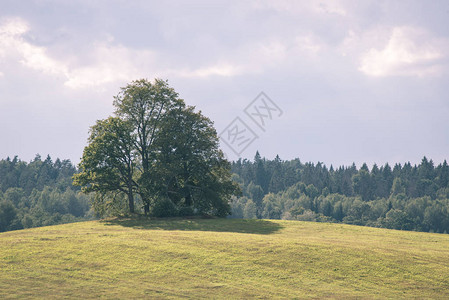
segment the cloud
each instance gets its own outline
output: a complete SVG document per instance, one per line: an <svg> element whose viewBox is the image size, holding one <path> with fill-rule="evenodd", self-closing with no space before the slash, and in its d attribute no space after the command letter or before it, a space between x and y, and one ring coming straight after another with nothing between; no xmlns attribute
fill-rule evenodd
<svg viewBox="0 0 449 300"><path fill-rule="evenodd" d="M198 77L202 78L212 76L221 76L228 77L237 75L243 72L243 68L233 64L227 63L218 63L218 64L191 70L186 69L182 70L173 70L168 72L169 74L171 73L176 76L185 77Z"/></svg>
<svg viewBox="0 0 449 300"><path fill-rule="evenodd" d="M127 81L147 75L147 72L152 71L151 65L155 60L155 54L148 50L135 50L119 45L111 45L108 43L96 43L93 47L90 59L93 63L86 65L80 65L71 69L68 74L68 78L64 85L75 89L92 87L118 81Z"/></svg>
<svg viewBox="0 0 449 300"><path fill-rule="evenodd" d="M8 18L1 23L0 30L0 35L5 38L19 36L25 33L29 30L29 26L22 20L19 18Z"/></svg>
<svg viewBox="0 0 449 300"><path fill-rule="evenodd" d="M172 69L165 71L162 69L161 73L168 76L175 76L191 78L205 78L213 76L229 77L252 74L260 74L268 70L285 66L289 66L294 62L301 61L306 57L310 59L317 58L317 55L324 47L323 43L315 36L311 34L299 35L292 39L272 38L250 42L238 48L227 51L224 55L225 58L210 58L209 61L200 67L190 66Z"/></svg>
<svg viewBox="0 0 449 300"><path fill-rule="evenodd" d="M265 71L279 68L283 66L291 67L292 61L298 62L305 57L310 58L316 57L323 48L323 43L320 38L310 32L298 33L293 36L267 36L260 39L248 41L232 48L222 47L221 53L206 54L199 62L189 62L177 53L173 54L162 53L154 49L136 49L128 47L116 42L111 34L106 34L107 38L84 45L77 51L61 44L57 49L44 45L37 45L31 34L37 34L26 21L20 18L9 18L0 23L0 71L6 76L16 68L16 64L49 76L56 76L62 81L65 87L73 89L86 89L94 87L101 87L109 83L129 81L141 77L177 77L188 78L229 77L252 74L259 74ZM13 67L2 69L8 65Z"/></svg>
<svg viewBox="0 0 449 300"><path fill-rule="evenodd" d="M347 12L340 1L324 1L326 2L317 1L315 2L314 3L313 1L315 10L322 13L333 14L339 15L342 16L346 16Z"/></svg>
<svg viewBox="0 0 449 300"><path fill-rule="evenodd" d="M299 52L302 52L311 56L316 56L324 47L324 43L319 40L316 36L309 34L308 35L304 35L296 37L296 42L297 50L299 50Z"/></svg>
<svg viewBox="0 0 449 300"><path fill-rule="evenodd" d="M96 42L89 46L75 56L68 53L60 55L60 59L53 58L46 47L38 46L26 40L26 36L30 31L30 26L22 19L17 18L4 20L0 25L0 63L18 63L24 67L49 75L55 75L63 78L64 86L73 89L83 89L102 86L112 82L133 80L140 77L171 76L203 78L214 76L230 77L254 71L253 65L239 62L228 62L224 59L213 59L202 66L183 66L179 64L173 67L176 62L176 58L171 62L164 61L156 51L129 48L119 44L114 44L114 40L110 35L105 42ZM258 47L258 51L265 55L269 52L274 56L280 46L266 45L266 47ZM0 77L4 76L4 72L0 72ZM252 53L246 53L249 58ZM229 57L230 61L236 57Z"/></svg>
<svg viewBox="0 0 449 300"><path fill-rule="evenodd" d="M50 74L68 76L68 71L66 66L62 63L49 57L45 48L36 46L30 44L25 42L20 42L22 43L18 43L17 48L18 52L22 54L22 59L19 61L25 66L38 71L42 71L43 73Z"/></svg>
<svg viewBox="0 0 449 300"><path fill-rule="evenodd" d="M112 41L109 37L107 43L94 43L87 53L79 53L77 57L66 55L63 61L54 58L48 54L48 49L44 47L35 45L28 41L24 37L30 30L29 26L24 20L17 18L5 20L0 26L0 52L1 64L16 62L27 68L41 72L48 75L55 75L64 78L64 85L70 88L79 89L95 86L100 86L107 83L124 80L130 80L140 76L144 76L145 72L149 70L149 64L154 61L154 56L152 52L147 50L136 50L130 49L121 45L111 45ZM92 62L87 65L81 62L85 60Z"/></svg>
<svg viewBox="0 0 449 300"><path fill-rule="evenodd" d="M259 9L273 9L280 12L286 12L294 14L311 13L328 15L326 14L333 14L341 16L346 16L347 13L341 1L335 0L322 1L320 0L307 1L287 0L282 0L272 1L266 0L268 1L255 1L252 6Z"/></svg>
<svg viewBox="0 0 449 300"><path fill-rule="evenodd" d="M359 67L360 71L367 75L376 77L395 76L415 76L440 75L443 69L442 61L446 56L448 41L440 38L435 38L425 31L421 29L409 27L395 27L392 30L389 38L384 48L380 50L372 48L361 55L361 63Z"/></svg>
<svg viewBox="0 0 449 300"><path fill-rule="evenodd" d="M29 31L29 25L21 19L15 18L13 19L8 19L0 25L0 56L4 59L10 57L16 57L21 64L27 67L47 74L51 74L67 76L67 69L64 64L51 58L44 47L37 46L27 42L22 36Z"/></svg>

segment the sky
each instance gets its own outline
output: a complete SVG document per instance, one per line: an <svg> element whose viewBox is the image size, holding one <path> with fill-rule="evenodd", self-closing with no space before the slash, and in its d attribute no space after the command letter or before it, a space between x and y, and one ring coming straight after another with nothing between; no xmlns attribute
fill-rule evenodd
<svg viewBox="0 0 449 300"><path fill-rule="evenodd" d="M253 158L257 149L264 158L271 159L278 155L285 160L299 158L303 161L322 162L329 166L396 163L419 163L424 155L438 164L449 157L449 1L286 1L53 1L47 0L25 1L0 0L0 158L19 156L23 161L31 161L37 154L79 162L89 134L89 127L113 113L112 100L122 87L136 79L165 78L185 101L211 119L221 139L221 147L228 159Z"/></svg>

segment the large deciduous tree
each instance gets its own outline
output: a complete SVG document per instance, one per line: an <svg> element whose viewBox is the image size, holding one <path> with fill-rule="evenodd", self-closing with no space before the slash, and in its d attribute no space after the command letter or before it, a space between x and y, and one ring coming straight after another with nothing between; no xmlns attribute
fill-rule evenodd
<svg viewBox="0 0 449 300"><path fill-rule="evenodd" d="M159 79L152 82L142 79L133 82L124 87L114 99L115 116L98 122L91 129L91 134L80 164L81 172L75 176L75 183L82 186L85 192L96 192L97 211L101 211L107 204L116 203L112 200L127 198L129 211L134 213L134 196L137 195L142 201L145 213L162 202L171 204L163 207L172 207L174 211L163 215L174 215L181 211L185 211L211 214L222 216L227 215L230 210L228 199L238 191L238 186L232 182L229 163L223 158L223 154L218 147L218 138L212 122L191 106L186 106L184 102L167 82Z"/></svg>

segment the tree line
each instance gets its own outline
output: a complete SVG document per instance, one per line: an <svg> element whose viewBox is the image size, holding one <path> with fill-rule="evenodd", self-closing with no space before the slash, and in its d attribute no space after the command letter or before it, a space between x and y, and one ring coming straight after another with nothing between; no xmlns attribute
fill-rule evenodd
<svg viewBox="0 0 449 300"><path fill-rule="evenodd" d="M253 161L241 159L232 163L233 179L240 184L243 193L242 197L236 197L232 203L232 217L286 219L336 222L398 229L443 232L449 232L449 167L446 161L435 167L433 161L424 157L419 165L396 163L392 168L388 163L380 167L375 164L370 169L365 163L358 169L354 164L349 167L327 167L322 163L303 163L298 159L283 161L278 156L273 160L263 159L257 151Z"/></svg>
<svg viewBox="0 0 449 300"><path fill-rule="evenodd" d="M227 161L219 147L219 140L211 120L185 103L167 81L139 79L122 87L113 102L114 112L112 116L96 122L90 129L90 135L77 169L69 160L52 160L50 156L43 160L39 155L30 163L8 158L0 161L0 231L10 230L55 224L104 216L141 213L155 217L205 215L224 217L284 219L336 222L400 229L441 232L449 232L449 167L446 161L438 165L424 157L418 166L410 163L367 167L364 163L359 169L355 166L328 167L322 163L302 162L298 159L282 161L278 155L272 160L265 159L257 152L253 161L240 159L231 163Z"/></svg>
<svg viewBox="0 0 449 300"><path fill-rule="evenodd" d="M54 163L49 155L43 160L39 154L29 163L20 160L17 156L12 159L8 158L0 160L0 231L12 230L35 227L65 223L95 218L90 210L89 196L81 193L79 187L72 186L72 177L77 171L76 167L68 160L55 159Z"/></svg>

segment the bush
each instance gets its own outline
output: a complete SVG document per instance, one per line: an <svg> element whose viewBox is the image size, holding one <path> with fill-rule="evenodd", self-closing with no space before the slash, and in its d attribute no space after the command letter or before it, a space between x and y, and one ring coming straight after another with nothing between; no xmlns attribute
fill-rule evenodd
<svg viewBox="0 0 449 300"><path fill-rule="evenodd" d="M171 200L166 198L162 198L164 199L159 199L153 206L151 209L151 215L155 217L170 217L177 216L178 214L177 208Z"/></svg>
<svg viewBox="0 0 449 300"><path fill-rule="evenodd" d="M17 211L12 202L7 200L2 200L0 203L0 232L10 230L19 229L21 228L17 228L15 220L17 215Z"/></svg>
<svg viewBox="0 0 449 300"><path fill-rule="evenodd" d="M187 216L191 216L195 214L195 213L192 207L181 206L178 211L178 215L182 217Z"/></svg>
<svg viewBox="0 0 449 300"><path fill-rule="evenodd" d="M403 211L398 209L392 209L387 213L385 218L383 222L384 227L392 229L405 230L412 230L414 227L413 221L410 219L406 212Z"/></svg>

